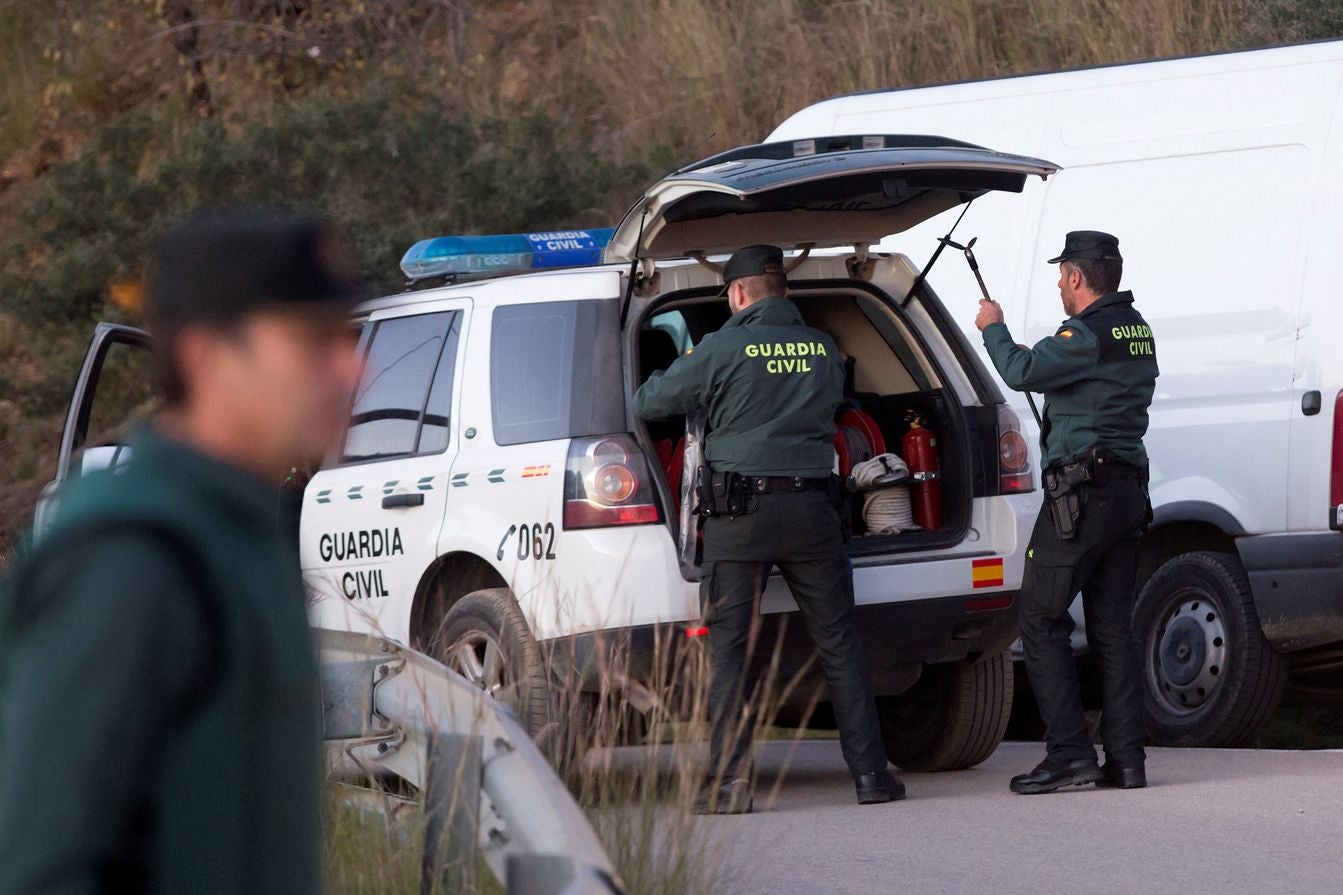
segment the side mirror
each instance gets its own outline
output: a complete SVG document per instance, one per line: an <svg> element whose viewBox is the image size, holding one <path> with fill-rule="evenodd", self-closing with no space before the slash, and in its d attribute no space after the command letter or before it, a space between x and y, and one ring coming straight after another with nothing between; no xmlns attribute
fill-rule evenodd
<svg viewBox="0 0 1343 895"><path fill-rule="evenodd" d="M91 447L81 452L77 476L82 477L94 472L111 469L115 470L123 468L129 463L133 450L127 445L106 445Z"/></svg>

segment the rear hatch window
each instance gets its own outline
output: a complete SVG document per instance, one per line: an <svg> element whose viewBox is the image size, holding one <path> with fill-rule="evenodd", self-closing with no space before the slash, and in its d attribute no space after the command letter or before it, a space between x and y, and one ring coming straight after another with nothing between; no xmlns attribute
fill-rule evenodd
<svg viewBox="0 0 1343 895"><path fill-rule="evenodd" d="M1048 178L1058 167L1044 160L1001 153L942 138L898 136L855 137L743 147L674 172L648 188L617 227L604 255L608 262L730 253L748 242L764 242L787 249L874 243L988 192L1022 192L1028 177Z"/></svg>

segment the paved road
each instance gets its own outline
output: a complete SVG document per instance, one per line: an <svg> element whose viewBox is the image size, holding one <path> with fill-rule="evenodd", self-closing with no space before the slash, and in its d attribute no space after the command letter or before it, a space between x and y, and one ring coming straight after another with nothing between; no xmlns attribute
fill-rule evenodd
<svg viewBox="0 0 1343 895"><path fill-rule="evenodd" d="M754 815L703 819L736 868L733 891L753 895L792 893L986 893L1016 895L1139 893L1305 895L1343 892L1343 753L1150 749L1148 790L1114 792L1087 788L1040 796L1015 796L1006 789L1009 776L1033 767L1042 755L1039 744L1006 744L980 768L958 773L906 776L910 799L891 805L857 807L836 741L805 741L797 744L774 742L761 745L757 762L761 775ZM786 761L789 771L772 798L769 793Z"/></svg>

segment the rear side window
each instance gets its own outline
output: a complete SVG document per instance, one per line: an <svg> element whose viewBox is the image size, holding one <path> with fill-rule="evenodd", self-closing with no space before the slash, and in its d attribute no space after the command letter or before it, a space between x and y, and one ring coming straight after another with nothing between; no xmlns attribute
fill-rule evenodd
<svg viewBox="0 0 1343 895"><path fill-rule="evenodd" d="M491 343L491 384L493 427L496 444L505 445L623 432L625 428L625 411L621 372L618 301L612 300L585 300L504 306L494 310Z"/></svg>
<svg viewBox="0 0 1343 895"><path fill-rule="evenodd" d="M382 320L373 325L365 358L365 370L355 396L341 462L351 463L442 451L447 447L456 352L460 327L460 312L455 311Z"/></svg>

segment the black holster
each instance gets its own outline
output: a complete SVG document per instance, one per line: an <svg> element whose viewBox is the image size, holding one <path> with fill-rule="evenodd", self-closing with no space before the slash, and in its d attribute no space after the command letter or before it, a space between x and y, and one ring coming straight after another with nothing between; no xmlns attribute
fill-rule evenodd
<svg viewBox="0 0 1343 895"><path fill-rule="evenodd" d="M723 516L734 517L754 513L759 509L758 497L751 491L746 478L735 473L713 471L705 463L701 468L698 508L701 515L707 517Z"/></svg>
<svg viewBox="0 0 1343 895"><path fill-rule="evenodd" d="M1087 501L1087 484L1094 479L1094 468L1092 459L1087 458L1075 463L1056 465L1045 470L1043 477L1046 498L1056 533L1060 540L1069 540L1075 538Z"/></svg>

